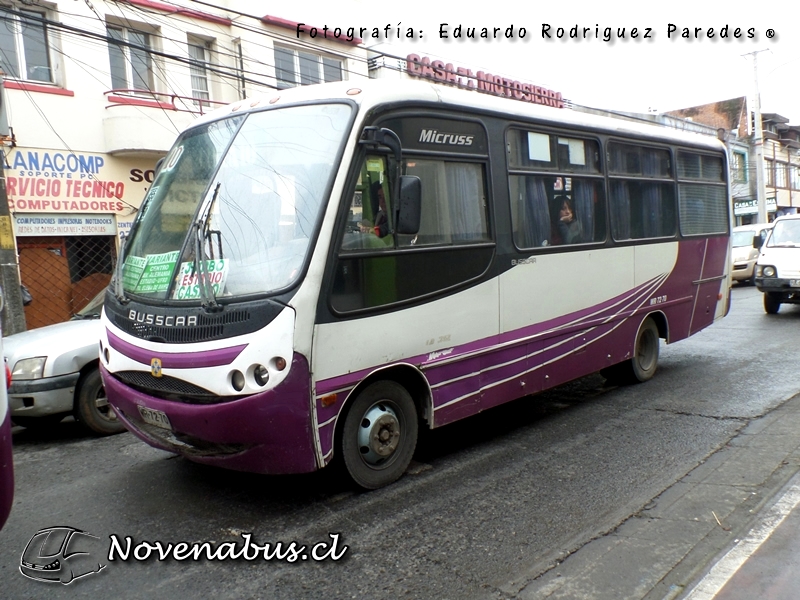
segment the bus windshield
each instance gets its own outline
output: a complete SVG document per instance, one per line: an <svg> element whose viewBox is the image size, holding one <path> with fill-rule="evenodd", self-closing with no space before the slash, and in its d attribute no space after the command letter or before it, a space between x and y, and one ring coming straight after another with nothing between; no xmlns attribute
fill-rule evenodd
<svg viewBox="0 0 800 600"><path fill-rule="evenodd" d="M153 299L196 300L203 297L199 283L207 281L214 298L273 292L295 282L310 246L310 239L323 205L324 192L334 171L334 162L344 138L352 108L345 104L299 106L233 116L195 128L181 136L166 158L144 202L126 248L122 277L124 292Z"/></svg>

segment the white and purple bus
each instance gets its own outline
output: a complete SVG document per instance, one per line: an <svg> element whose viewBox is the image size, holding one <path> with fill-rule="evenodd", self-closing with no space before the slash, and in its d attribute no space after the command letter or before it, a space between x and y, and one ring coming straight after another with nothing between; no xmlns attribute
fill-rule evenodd
<svg viewBox="0 0 800 600"><path fill-rule="evenodd" d="M715 139L648 125L530 104L422 82L368 81L310 86L277 92L270 98L241 101L202 118L180 136L164 160L132 228L104 305L101 365L109 400L126 426L147 443L210 465L270 474L312 472L340 456L354 482L365 488L380 488L401 476L413 456L419 427L435 428L598 371L616 380L645 381L656 372L660 339L672 343L696 333L727 314L730 288L729 193L725 147Z"/></svg>

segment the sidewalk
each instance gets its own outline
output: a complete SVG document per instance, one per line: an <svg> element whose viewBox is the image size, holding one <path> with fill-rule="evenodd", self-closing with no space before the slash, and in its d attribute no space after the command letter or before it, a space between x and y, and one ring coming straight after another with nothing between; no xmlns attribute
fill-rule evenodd
<svg viewBox="0 0 800 600"><path fill-rule="evenodd" d="M763 417L751 420L731 441L611 532L592 541L535 580L522 587L511 583L503 589L509 596L523 600L616 600L624 598L647 600L711 600L766 598L777 600L800 597L800 551L800 435L800 395L796 395ZM743 567L729 572L716 571L716 588L710 585L709 571L722 562L723 557L734 550ZM759 547L754 546L755 534L763 536L770 524L777 528ZM748 560L745 548L756 552Z"/></svg>
<svg viewBox="0 0 800 600"><path fill-rule="evenodd" d="M765 598L771 600L793 600L800 595L800 515L800 475L796 475L789 486L772 507L763 513L763 517L748 533L746 537L737 543L711 567L709 571L691 592L685 596L686 600L749 600L755 598Z"/></svg>

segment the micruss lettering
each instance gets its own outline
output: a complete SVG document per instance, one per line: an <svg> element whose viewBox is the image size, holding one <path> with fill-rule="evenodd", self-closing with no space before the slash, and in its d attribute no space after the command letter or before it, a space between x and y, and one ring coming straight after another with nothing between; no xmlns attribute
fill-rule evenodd
<svg viewBox="0 0 800 600"><path fill-rule="evenodd" d="M440 132L436 130L430 130L424 129L420 131L419 142L426 143L449 145L470 146L473 144L474 136Z"/></svg>

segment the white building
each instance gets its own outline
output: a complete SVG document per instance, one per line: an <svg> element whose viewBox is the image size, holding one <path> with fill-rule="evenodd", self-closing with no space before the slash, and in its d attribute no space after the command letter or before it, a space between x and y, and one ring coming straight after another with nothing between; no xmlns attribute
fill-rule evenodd
<svg viewBox="0 0 800 600"><path fill-rule="evenodd" d="M0 5L0 65L5 73L5 103L15 145L5 144L5 177L19 255L21 280L31 291L35 301L25 309L29 328L66 319L108 283L118 240L128 230L153 176L153 169L175 138L196 116L221 104L301 84L368 77L366 50L360 40L297 37L297 23L273 16L245 14L259 4L229 0L201 4L184 0L96 0L92 2L27 0Z"/></svg>

